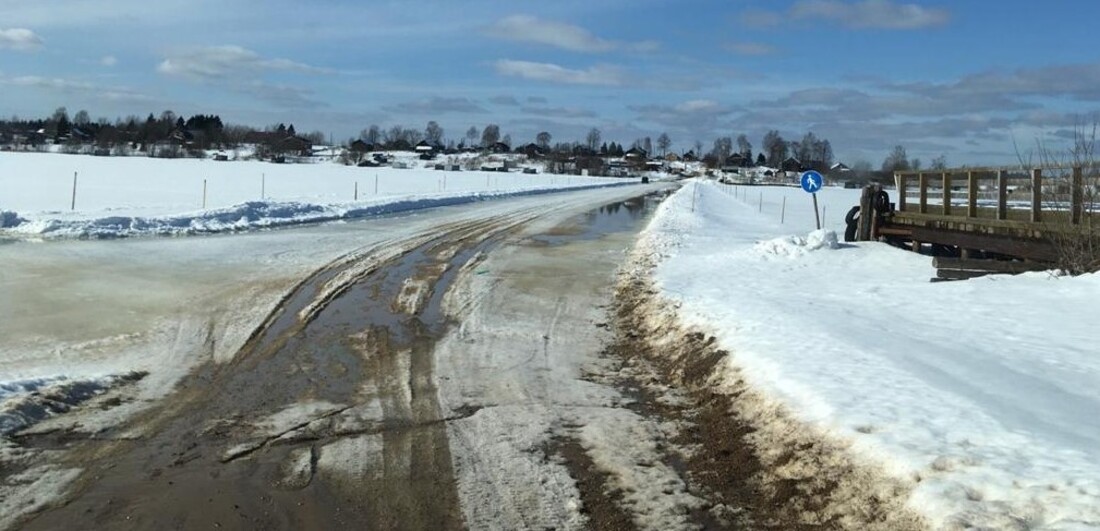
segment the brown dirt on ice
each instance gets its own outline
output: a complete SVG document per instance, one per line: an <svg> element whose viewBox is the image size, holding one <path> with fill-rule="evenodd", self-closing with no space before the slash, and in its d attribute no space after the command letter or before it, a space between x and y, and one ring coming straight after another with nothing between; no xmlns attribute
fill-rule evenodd
<svg viewBox="0 0 1100 531"><path fill-rule="evenodd" d="M712 335L682 328L671 305L662 299L649 281L648 268L644 266L621 273L611 320L618 340L607 348L606 356L621 363L620 371L611 378L639 400L635 407L647 415L679 426L669 442L681 452L669 459L688 484L692 494L709 501L707 513L695 518L703 529L866 529L897 530L924 529L925 523L903 506L909 490L900 482L888 478L870 464L858 463L843 445L798 422L773 401L762 396L736 376L735 355L721 349Z"/></svg>

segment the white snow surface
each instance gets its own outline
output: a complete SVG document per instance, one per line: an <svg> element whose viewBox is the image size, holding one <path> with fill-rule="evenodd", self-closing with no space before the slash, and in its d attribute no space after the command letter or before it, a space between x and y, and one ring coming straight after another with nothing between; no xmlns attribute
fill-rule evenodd
<svg viewBox="0 0 1100 531"><path fill-rule="evenodd" d="M842 231L841 215L858 202L859 191L827 188L817 194L827 213L825 230L815 231L811 198L798 188L732 187L701 181L687 185L663 204L639 243L660 258L655 276L664 296L677 303L684 323L713 332L752 386L784 404L795 417L828 435L849 443L852 452L913 485L910 505L938 529L1100 529L1100 358L1095 337L1095 317L1100 311L1100 274L1064 278L1048 272L989 277L954 283L929 283L934 273L930 258L877 243L835 244L835 231ZM785 224L779 224L785 196Z"/></svg>
<svg viewBox="0 0 1100 531"><path fill-rule="evenodd" d="M438 171L424 167L407 169L354 167L327 162L306 164L273 164L254 161L219 162L207 159L164 159L0 152L0 236L23 238L110 237L152 235L174 235L238 231L296 224L342 220L505 197L633 183L638 180L573 176L471 171Z"/></svg>

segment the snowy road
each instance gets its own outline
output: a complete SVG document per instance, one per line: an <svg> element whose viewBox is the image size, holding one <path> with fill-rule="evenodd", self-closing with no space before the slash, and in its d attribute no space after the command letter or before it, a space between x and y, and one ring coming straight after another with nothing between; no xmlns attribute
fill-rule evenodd
<svg viewBox="0 0 1100 531"><path fill-rule="evenodd" d="M658 187L588 191L436 211L414 216L223 238L5 246L4 290L23 303L6 315L5 369L25 375L21 382L52 379L45 366L74 382L132 370L149 374L96 398L75 412L46 419L5 444L5 524L13 524L20 513L38 511L25 528L46 530L75 520L126 528L223 526L244 528L439 527L450 528L583 527L589 522L574 477L583 474L569 454L596 464L614 487L632 492L621 501L642 528L686 527L688 510L699 504L655 450L661 427L626 408L622 394L585 376L602 370L601 349L610 337L605 321L614 275L641 224L646 202L637 195ZM62 491L68 501L59 507L50 498ZM185 372L174 392L161 396Z"/></svg>

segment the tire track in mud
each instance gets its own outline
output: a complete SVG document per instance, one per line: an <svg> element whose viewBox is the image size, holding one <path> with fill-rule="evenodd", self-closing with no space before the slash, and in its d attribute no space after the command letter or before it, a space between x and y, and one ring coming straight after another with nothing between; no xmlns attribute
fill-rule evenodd
<svg viewBox="0 0 1100 531"><path fill-rule="evenodd" d="M489 219L456 223L419 236L347 255L303 281L282 301L229 364L206 363L185 379L163 404L111 432L96 435L103 440L62 441L70 451L66 460L85 469L67 503L29 519L25 529L54 529L79 520L91 526L131 529L208 527L249 529L420 528L455 529L463 527L445 426L434 385L432 348L448 325L440 301L460 269L496 245L505 234L539 215L531 211ZM112 440L117 432L137 430L145 435L136 440ZM20 441L27 446L58 444L30 436Z"/></svg>

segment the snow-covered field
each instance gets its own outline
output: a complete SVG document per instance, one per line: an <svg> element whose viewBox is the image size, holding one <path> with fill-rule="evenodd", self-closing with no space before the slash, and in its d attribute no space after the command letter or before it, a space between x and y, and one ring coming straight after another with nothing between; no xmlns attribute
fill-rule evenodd
<svg viewBox="0 0 1100 531"><path fill-rule="evenodd" d="M207 159L161 159L27 153L0 153L0 236L27 238L102 237L154 234L186 234L244 230L292 224L346 219L509 196L543 193L564 188L579 188L633 183L638 180L557 175L470 171L440 171L418 166L411 169L365 168L328 163L302 164L274 164L252 161L219 162ZM76 176L75 209L73 198L74 172Z"/></svg>
<svg viewBox="0 0 1100 531"><path fill-rule="evenodd" d="M655 276L664 296L678 303L681 320L715 334L752 386L783 404L795 417L850 446L852 452L912 485L911 507L927 517L934 528L1055 529L1100 528L1100 358L1095 335L1095 317L1100 311L1100 274L1067 279L1047 273L989 277L954 283L932 283L931 259L876 243L830 245L814 228L810 197L799 189L743 187L735 197L732 188L701 181L685 187L662 205L640 243L662 257ZM825 189L818 196L827 211L826 228L841 232L843 213L858 200L859 190ZM785 224L780 224L783 196L786 200Z"/></svg>

